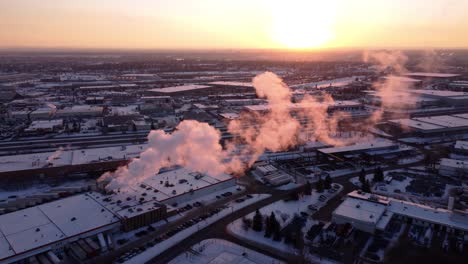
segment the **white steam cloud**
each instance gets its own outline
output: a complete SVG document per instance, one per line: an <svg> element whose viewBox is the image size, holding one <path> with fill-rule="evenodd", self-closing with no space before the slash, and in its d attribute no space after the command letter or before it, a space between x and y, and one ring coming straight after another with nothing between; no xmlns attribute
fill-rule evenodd
<svg viewBox="0 0 468 264"><path fill-rule="evenodd" d="M226 144L226 148L222 147L220 143L221 135L219 131L206 123L202 123L195 121L182 121L176 128L175 132L168 134L161 130L152 130L148 136L148 148L126 166L122 166L114 172L104 174L99 180L110 180L107 188L112 190L136 185L158 173L161 168L177 165L183 166L190 170L208 174L215 177L223 173L229 173L240 174L254 163L266 150L275 151L283 151L300 144L299 135L306 132L310 138L334 145L344 145L353 143L364 139L359 137L344 138L336 137L340 121L348 115L342 112L328 113L329 106L334 104L333 97L326 95L320 98L308 95L296 104L291 104L291 91L278 76L270 72L266 72L257 76L253 80L253 85L259 97L266 98L269 110L265 113L244 112L239 119L231 121L227 130L234 136L234 140ZM369 54L370 58L381 61L380 65L385 69L388 65L403 72L405 59L398 54L396 59L394 55L382 54L375 56ZM384 101L392 92L397 84L388 82L379 91ZM373 123L381 118L382 114L379 109L367 122Z"/></svg>

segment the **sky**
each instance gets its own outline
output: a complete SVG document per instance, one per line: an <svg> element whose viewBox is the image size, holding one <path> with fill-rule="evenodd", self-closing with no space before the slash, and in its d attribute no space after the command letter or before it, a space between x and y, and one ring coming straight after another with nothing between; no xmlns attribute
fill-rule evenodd
<svg viewBox="0 0 468 264"><path fill-rule="evenodd" d="M104 48L127 49L307 49L347 48L468 48L468 14L468 0L264 0L72 0L0 0L0 48Z"/></svg>

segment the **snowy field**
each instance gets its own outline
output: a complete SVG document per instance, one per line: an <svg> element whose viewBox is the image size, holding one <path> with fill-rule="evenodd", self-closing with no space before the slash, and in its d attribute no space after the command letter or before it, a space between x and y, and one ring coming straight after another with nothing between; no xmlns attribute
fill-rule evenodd
<svg viewBox="0 0 468 264"><path fill-rule="evenodd" d="M268 264L278 264L285 263L278 260L227 241L219 239L207 239L193 246L191 251L185 252L168 263L171 264L189 264L193 263L202 264Z"/></svg>
<svg viewBox="0 0 468 264"><path fill-rule="evenodd" d="M343 187L339 184L339 189L334 193L329 193L326 191L319 193L313 190L312 195L305 195L300 197L298 201L287 201L281 200L264 207L259 210L264 217L269 216L273 211L276 216L276 218L283 228L293 219L295 214L300 214L301 212L305 212L310 215L314 213L308 207L309 205L313 205L318 209L324 206L332 198L342 191ZM247 231L244 227L243 218L239 218L228 225L227 230L229 233L241 239L248 240L253 242L262 244L287 253L295 252L296 250L292 245L288 245L280 241L275 241L270 238L264 237L264 232L259 232L253 231L250 227ZM255 213L254 212L244 217L247 218L252 219ZM319 201L320 195L324 195L327 199L323 201ZM305 227L309 226L307 223Z"/></svg>
<svg viewBox="0 0 468 264"><path fill-rule="evenodd" d="M266 194L254 194L252 198L244 201L240 203L235 203L235 202L228 204L228 208L223 210L219 213L197 224L183 230L171 237L161 242L150 248L148 248L140 254L124 262L128 264L133 263L144 263L157 256L164 252L164 251L177 244L191 235L200 230L210 225L228 215L249 205L259 201L267 198L272 195Z"/></svg>

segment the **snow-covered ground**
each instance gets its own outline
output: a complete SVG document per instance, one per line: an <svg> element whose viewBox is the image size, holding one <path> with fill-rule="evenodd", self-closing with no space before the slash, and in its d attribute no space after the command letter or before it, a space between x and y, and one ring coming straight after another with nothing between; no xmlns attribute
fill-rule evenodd
<svg viewBox="0 0 468 264"><path fill-rule="evenodd" d="M276 218L281 225L281 227L285 227L293 219L295 214L300 214L301 212L305 212L310 215L315 213L308 208L309 205L313 205L318 209L322 207L333 197L343 190L343 186L336 184L340 187L336 192L332 193L325 191L323 193L319 193L313 190L312 195L305 195L300 197L298 201L287 201L281 200L259 209L260 213L265 217L270 215L273 211L276 216ZM239 218L228 225L227 229L229 233L241 239L251 241L255 243L259 243L287 253L296 252L296 250L292 245L288 245L280 241L274 241L273 239L264 237L264 232L257 232L249 228L247 231L244 227L243 218ZM244 218L252 219L255 213L247 214ZM327 199L324 201L319 201L320 195L324 195Z"/></svg>
<svg viewBox="0 0 468 264"><path fill-rule="evenodd" d="M267 198L272 195L266 194L254 194L252 199L248 199L240 203L233 202L228 204L228 208L223 210L217 214L197 224L183 230L179 232L173 236L161 242L150 248L148 248L143 252L128 260L124 263L130 264L131 263L144 263L157 256L169 248L175 245L185 239L199 230L204 228L210 225L224 217L249 205L259 201Z"/></svg>
<svg viewBox="0 0 468 264"><path fill-rule="evenodd" d="M193 246L191 251L184 252L168 263L171 264L190 264L194 263L201 264L255 264L264 264L268 263L273 264L278 264L285 263L278 260L238 245L225 240L217 239L207 239Z"/></svg>
<svg viewBox="0 0 468 264"><path fill-rule="evenodd" d="M421 161L424 159L424 155L420 154L420 155L411 156L404 158L399 159L398 162L399 165L402 165L414 163Z"/></svg>

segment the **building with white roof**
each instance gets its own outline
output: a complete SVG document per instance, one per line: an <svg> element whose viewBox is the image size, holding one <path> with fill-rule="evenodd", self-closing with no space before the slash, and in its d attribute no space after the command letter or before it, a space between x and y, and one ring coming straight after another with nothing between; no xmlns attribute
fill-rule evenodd
<svg viewBox="0 0 468 264"><path fill-rule="evenodd" d="M77 195L9 213L0 215L0 263L11 263L49 251L60 251L74 241L104 233L112 233L121 229L127 231L146 226L176 213L177 205L193 201L201 197L236 186L236 179L226 174L211 176L195 172L191 172L184 168L176 168L155 175L144 181L137 186L130 186L124 190L115 190L109 193L95 192L95 191Z"/></svg>
<svg viewBox="0 0 468 264"><path fill-rule="evenodd" d="M82 194L66 198L52 202L2 215L0 215L0 263L12 263L40 253L58 249L74 241L104 232L108 232L119 228L121 224L119 218L112 212L108 210L92 199L86 194Z"/></svg>
<svg viewBox="0 0 468 264"><path fill-rule="evenodd" d="M358 191L354 191L349 193L343 203L338 206L332 214L332 220L339 224L351 223L355 228L372 233L379 231L384 231L392 217L395 217L421 225L443 228L449 231L456 230L463 233L468 234L468 213L459 211L437 208L378 195L371 194Z"/></svg>
<svg viewBox="0 0 468 264"><path fill-rule="evenodd" d="M442 158L440 161L439 172L440 175L457 178L460 179L467 179L468 177L468 161L457 160L455 159Z"/></svg>
<svg viewBox="0 0 468 264"><path fill-rule="evenodd" d="M63 119L54 119L50 120L37 120L33 121L29 127L24 130L24 133L29 134L41 134L54 132L59 130L63 128Z"/></svg>
<svg viewBox="0 0 468 264"><path fill-rule="evenodd" d="M174 93L190 91L203 89L210 88L211 86L195 84L187 84L185 85L177 86L161 88L155 88L148 90L149 92L165 94L170 94Z"/></svg>
<svg viewBox="0 0 468 264"><path fill-rule="evenodd" d="M460 74L444 73L423 72L422 72L411 72L413 73L408 73L403 75L407 76L420 79L452 79L456 77L460 76Z"/></svg>
<svg viewBox="0 0 468 264"><path fill-rule="evenodd" d="M417 118L409 118L389 120L388 122L389 124L406 132L407 133L411 133L416 132L422 135L442 135L450 133L458 133L466 131L468 128L468 114L455 114L453 115L445 115L433 116Z"/></svg>
<svg viewBox="0 0 468 264"><path fill-rule="evenodd" d="M468 153L468 141L465 141L457 140L454 146L454 152L458 154L465 155L467 155Z"/></svg>

